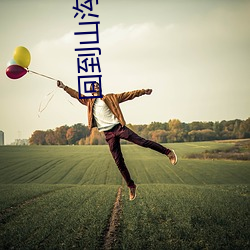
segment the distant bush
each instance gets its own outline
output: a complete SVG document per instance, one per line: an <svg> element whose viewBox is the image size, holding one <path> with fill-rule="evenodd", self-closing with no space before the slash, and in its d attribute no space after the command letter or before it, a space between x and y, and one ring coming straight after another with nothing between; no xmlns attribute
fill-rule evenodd
<svg viewBox="0 0 250 250"><path fill-rule="evenodd" d="M246 140L248 141L243 141L235 143L232 147L225 149L219 149L207 150L201 153L194 153L187 155L187 158L206 159L220 159L239 160L243 160L245 161L250 160L250 140Z"/></svg>

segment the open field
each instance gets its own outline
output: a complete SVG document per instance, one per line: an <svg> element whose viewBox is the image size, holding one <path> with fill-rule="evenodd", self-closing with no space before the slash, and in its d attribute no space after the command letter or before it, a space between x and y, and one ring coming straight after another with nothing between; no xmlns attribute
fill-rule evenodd
<svg viewBox="0 0 250 250"><path fill-rule="evenodd" d="M250 161L214 160L204 160L186 159L185 156L190 153L198 153L208 150L229 148L232 144L228 142L201 142L192 143L167 144L167 146L175 149L179 157L179 162L177 166L171 166L166 157L150 150L133 145L123 145L124 156L133 178L138 185L138 192L137 199L132 202L128 201L128 192L114 163L107 146L68 146L0 147L0 249L103 249L105 245L106 235L109 228L111 216L119 187L122 186L122 192L119 204L120 211L114 234L112 249L250 249Z"/></svg>

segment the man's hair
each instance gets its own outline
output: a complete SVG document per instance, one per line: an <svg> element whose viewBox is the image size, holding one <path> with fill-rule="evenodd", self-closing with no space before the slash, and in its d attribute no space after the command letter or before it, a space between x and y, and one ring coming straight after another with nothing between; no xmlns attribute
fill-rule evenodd
<svg viewBox="0 0 250 250"><path fill-rule="evenodd" d="M98 82L94 82L96 83L90 85L90 91L93 91L93 88L94 84L98 84L99 87L99 83Z"/></svg>
<svg viewBox="0 0 250 250"><path fill-rule="evenodd" d="M94 82L96 83L90 85L90 90L92 93L93 96L94 94L93 90L95 90L93 88L94 84L98 84L99 87L99 83L98 82Z"/></svg>

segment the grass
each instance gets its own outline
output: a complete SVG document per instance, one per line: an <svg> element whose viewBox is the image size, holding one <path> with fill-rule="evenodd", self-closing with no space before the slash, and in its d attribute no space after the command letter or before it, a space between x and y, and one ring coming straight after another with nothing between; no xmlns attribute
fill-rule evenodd
<svg viewBox="0 0 250 250"><path fill-rule="evenodd" d="M31 147L27 146L21 147L6 146L0 148L0 183L32 183L55 184L116 184L120 184L121 180L120 176L116 169L115 165L106 146L79 146L75 147L71 146L37 146Z"/></svg>
<svg viewBox="0 0 250 250"><path fill-rule="evenodd" d="M82 186L76 185L71 187L67 186L56 190L52 186L50 192L42 193L25 202L15 207L10 211L5 211L2 216L1 220L0 235L0 249L70 249L74 248L83 249L100 249L103 243L103 235L107 221L108 221L118 186L107 185L103 186ZM40 185L36 183L33 187L34 192L42 190ZM26 188L18 184L19 192L25 192ZM48 189L50 187L42 184L42 188Z"/></svg>
<svg viewBox="0 0 250 250"><path fill-rule="evenodd" d="M178 166L171 166L166 157L148 149L141 148L134 145L122 145L124 157L133 178L139 186L137 198L134 202L128 201L128 191L123 183L122 202L122 212L117 233L117 239L114 243L113 249L250 249L250 200L249 196L250 182L250 168L249 161L187 159L186 155L192 153L200 153L206 150L210 150L230 148L233 143L225 142L200 142L196 143L188 143L168 144L167 146L176 150L179 158ZM6 146L0 148L0 249L102 249L106 232L118 189L122 184L121 176L110 154L108 146L48 146L20 147Z"/></svg>
<svg viewBox="0 0 250 250"><path fill-rule="evenodd" d="M237 186L218 185L214 186L172 185L154 184L156 185L140 185L138 191L139 198L133 204L124 199L124 204L122 222L122 235L118 249L245 249L249 246L249 210L250 202L246 195L249 195L249 187L243 185ZM137 209L133 209L135 205Z"/></svg>

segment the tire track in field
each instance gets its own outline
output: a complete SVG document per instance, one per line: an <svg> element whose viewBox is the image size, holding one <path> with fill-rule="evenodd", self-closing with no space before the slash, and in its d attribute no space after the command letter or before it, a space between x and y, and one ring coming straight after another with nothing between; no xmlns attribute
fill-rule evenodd
<svg viewBox="0 0 250 250"><path fill-rule="evenodd" d="M24 174L17 177L12 180L12 182L14 182L28 175L33 173L38 170L42 168L44 168L44 170L40 175L39 173L39 177L43 175L45 173L46 173L57 166L58 163L62 161L63 160L58 160L54 162L53 166L51 169L51 164L49 164L55 160L51 160L47 162L41 165L40 165L37 167L28 172L24 173ZM35 177L34 177L32 178L37 178Z"/></svg>
<svg viewBox="0 0 250 250"><path fill-rule="evenodd" d="M107 227L107 231L104 240L103 250L111 250L114 244L117 240L119 223L122 211L121 199L122 195L122 186L120 186L118 190L115 203L110 217L109 224Z"/></svg>
<svg viewBox="0 0 250 250"><path fill-rule="evenodd" d="M52 170L58 166L57 164L63 162L63 160L58 160L53 164L51 164L47 167L45 171L44 171L40 174L35 176L26 182L29 183L30 183L38 179Z"/></svg>
<svg viewBox="0 0 250 250"><path fill-rule="evenodd" d="M0 211L0 224L5 224L10 220L11 216L15 215L16 211L25 207L32 204L39 199L40 199L49 194L59 191L63 190L64 189L73 188L76 186L68 186L70 187L57 188L59 189L48 191L33 197L30 199L24 201L18 204L12 206L8 208L3 209L5 210Z"/></svg>
<svg viewBox="0 0 250 250"><path fill-rule="evenodd" d="M105 169L101 171L98 171L97 167L95 171L95 172L92 173L88 179L85 179L85 176L88 171L94 166L95 166L96 162L96 160L93 161L93 162L86 167L85 168L85 172L84 170L83 176L79 182L77 182L81 185L89 185L93 184L93 179L94 179L104 174L106 174L107 177L108 169L110 167L108 167ZM95 175L95 173L97 170L98 172Z"/></svg>
<svg viewBox="0 0 250 250"><path fill-rule="evenodd" d="M76 166L82 161L80 160L78 161L74 164L66 171L64 175L60 176L62 177L56 181L55 184L62 183L62 181Z"/></svg>
<svg viewBox="0 0 250 250"><path fill-rule="evenodd" d="M170 171L184 184L186 184L182 178L169 166L167 166Z"/></svg>
<svg viewBox="0 0 250 250"><path fill-rule="evenodd" d="M92 166L94 166L94 162L90 163L92 164L86 165L88 166L84 168L84 172L82 172L82 176L80 180L79 179L78 184L83 185L87 185L87 184L91 185L92 183L93 178L92 176L87 179L85 179L85 176L88 170L91 169ZM99 173L99 174L103 174L101 173L103 172Z"/></svg>
<svg viewBox="0 0 250 250"><path fill-rule="evenodd" d="M203 185L207 185L207 183L201 179L200 179L196 177L192 174L189 172L187 171L189 170L183 169L181 170L190 176L199 183L202 183Z"/></svg>
<svg viewBox="0 0 250 250"><path fill-rule="evenodd" d="M82 183L82 179L84 178L85 174L89 168L93 165L94 165L93 163L89 164L86 168L85 165L87 160L91 159L91 156L84 156L86 157L82 158L76 162L72 165L72 163L69 164L73 166L70 168L69 169L66 174L65 174L59 179L54 183L58 184L56 183L61 183L62 181L70 172L74 170L74 168L81 164L82 165L84 166L83 170L85 171L83 172L81 172L81 176L78 177L76 182L75 183L75 184L79 184L82 185L86 183Z"/></svg>
<svg viewBox="0 0 250 250"><path fill-rule="evenodd" d="M25 163L19 163L21 162L13 164L13 162L11 162L6 165L2 165L1 161L0 163L0 167L1 165L0 170L1 171L7 169L10 167L20 167L17 165L22 165ZM6 164L6 163L7 162L3 163Z"/></svg>

